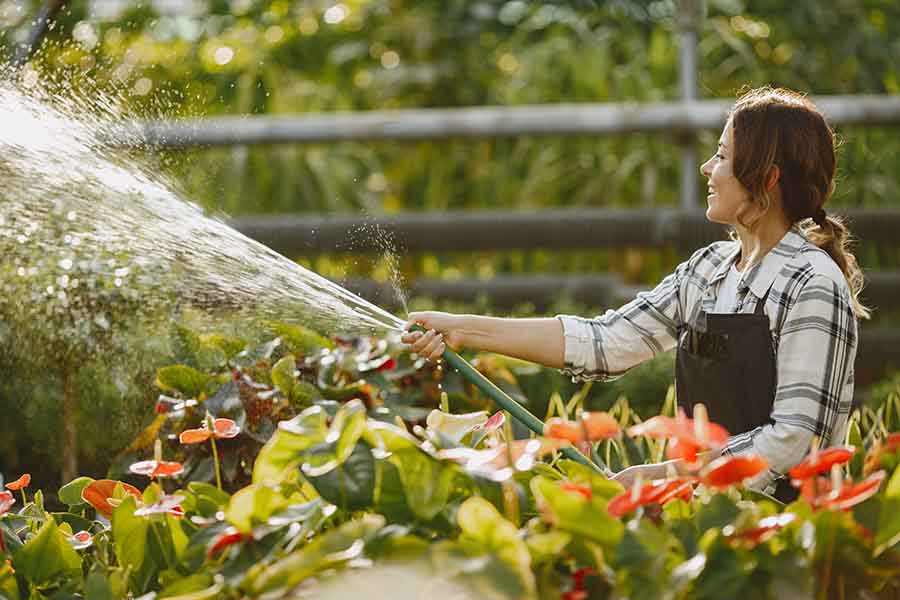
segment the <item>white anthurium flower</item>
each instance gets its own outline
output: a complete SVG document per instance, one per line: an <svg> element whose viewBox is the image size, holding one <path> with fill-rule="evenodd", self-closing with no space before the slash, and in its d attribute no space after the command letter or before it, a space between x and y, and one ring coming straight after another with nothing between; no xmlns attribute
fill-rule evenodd
<svg viewBox="0 0 900 600"><path fill-rule="evenodd" d="M459 443L465 435L484 424L488 419L488 415L487 411L480 411L456 415L447 413L436 409L431 411L426 420L428 430L437 431L443 436L455 443Z"/></svg>

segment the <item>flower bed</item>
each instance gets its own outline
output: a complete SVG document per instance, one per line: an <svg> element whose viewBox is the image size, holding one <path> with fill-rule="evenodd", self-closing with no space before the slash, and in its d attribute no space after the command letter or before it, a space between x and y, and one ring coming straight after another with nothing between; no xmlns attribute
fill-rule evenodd
<svg viewBox="0 0 900 600"><path fill-rule="evenodd" d="M275 597L344 597L363 586L368 596L420 589L437 598L640 597L849 597L897 594L900 557L895 546L900 537L900 437L851 424L849 446L815 452L792 473L802 497L788 507L740 485L767 465L757 457L712 458L723 434L701 415L659 417L643 422L622 403L607 414L580 411L579 398L552 403L545 437L520 439L506 415L494 413L454 375L424 368L379 340L324 340L300 329L281 328L278 340L251 349L217 336L196 336L193 352L206 360L159 370L157 384L163 391L153 423L122 455L106 479L78 478L58 490L64 510L51 510L23 475L0 494L0 597L180 598ZM568 443L617 465L675 455L694 463L688 472L624 489L584 466L561 458L558 451ZM504 379L502 363L480 364L512 392L514 380Z"/></svg>

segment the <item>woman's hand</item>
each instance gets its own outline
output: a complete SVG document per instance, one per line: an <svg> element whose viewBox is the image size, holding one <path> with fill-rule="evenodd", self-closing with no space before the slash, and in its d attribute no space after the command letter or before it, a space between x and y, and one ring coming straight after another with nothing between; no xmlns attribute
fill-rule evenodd
<svg viewBox="0 0 900 600"><path fill-rule="evenodd" d="M401 337L402 342L410 345L412 351L429 360L435 361L440 358L447 346L455 350L462 348L462 316L447 313L432 311L410 313L406 328L410 328L414 324L420 325L427 331L423 332L419 331L406 332Z"/></svg>

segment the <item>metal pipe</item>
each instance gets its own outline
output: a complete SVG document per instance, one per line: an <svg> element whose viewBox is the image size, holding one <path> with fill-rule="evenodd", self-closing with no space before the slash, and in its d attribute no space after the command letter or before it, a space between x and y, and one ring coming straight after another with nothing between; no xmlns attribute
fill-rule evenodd
<svg viewBox="0 0 900 600"><path fill-rule="evenodd" d="M53 20L59 12L66 4L68 0L47 0L36 18L27 38L25 42L18 47L16 54L12 62L13 69L18 70L31 58L34 53L40 46Z"/></svg>

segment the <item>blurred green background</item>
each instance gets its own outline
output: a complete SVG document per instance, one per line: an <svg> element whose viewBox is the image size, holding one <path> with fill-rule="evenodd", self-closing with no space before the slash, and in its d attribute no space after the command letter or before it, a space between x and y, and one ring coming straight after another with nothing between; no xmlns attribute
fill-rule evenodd
<svg viewBox="0 0 900 600"><path fill-rule="evenodd" d="M84 95L107 98L125 115L142 118L575 102L661 101L679 98L676 1L549 1L373 0L314 1L200 0L143 1L71 0L59 16L41 52L25 67L25 76L59 80ZM522 138L410 143L348 143L136 152L174 180L188 198L229 215L359 212L375 215L403 211L677 206L680 162L679 141L667 135L635 134L617 137ZM701 98L734 98L743 86L781 85L812 94L900 94L900 4L894 0L777 1L708 0L699 40ZM553 253L541 250L398 256L403 277L491 276L500 273L616 271L627 283L652 285L683 258L669 249ZM83 431L82 471L97 475L151 416L153 367L166 356L147 357L139 373L123 382L97 364L85 365L78 379L79 429ZM41 469L57 472L59 419L56 385L0 358L0 472ZM900 136L896 127L840 128L839 183L830 207L893 207L900 191ZM648 412L660 406L671 375L671 357L664 357L613 386L594 386L589 404L605 405L623 391ZM388 279L389 260L337 254L297 259L328 277L359 275ZM25 38L41 2L0 0L0 50L8 58ZM867 268L897 267L898 250L861 242L859 261ZM528 384L530 394L571 393L572 385L548 371L540 385ZM450 306L439 299L413 298L411 308L437 307L493 313L491 305ZM563 301L552 310L594 315L606 307L574 306ZM700 134L700 156L711 154L719 132ZM535 313L525 301L513 314Z"/></svg>

